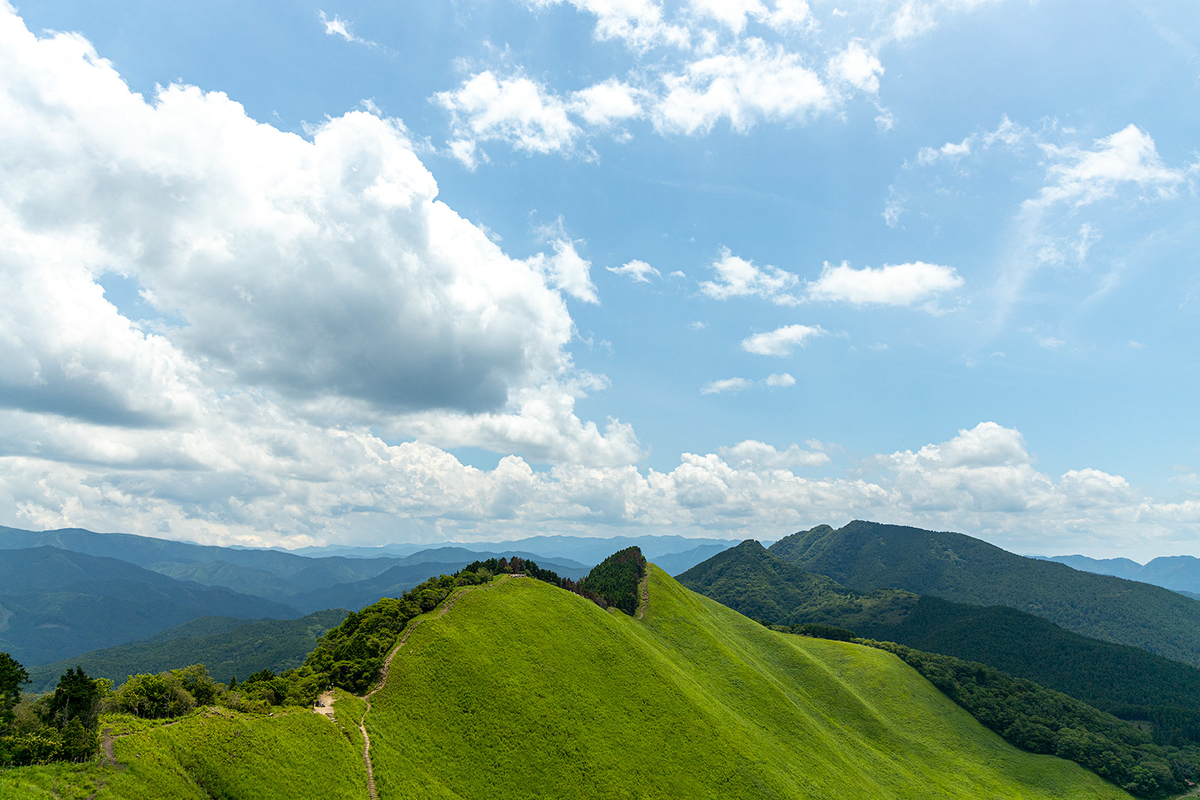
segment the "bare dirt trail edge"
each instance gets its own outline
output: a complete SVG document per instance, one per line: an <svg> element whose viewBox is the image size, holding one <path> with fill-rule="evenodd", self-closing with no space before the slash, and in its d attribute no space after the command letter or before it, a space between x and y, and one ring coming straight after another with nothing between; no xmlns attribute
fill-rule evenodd
<svg viewBox="0 0 1200 800"><path fill-rule="evenodd" d="M639 603L635 616L636 619L643 619L648 605L649 600L648 591L648 584L650 573L650 568L648 564L638 587Z"/></svg>
<svg viewBox="0 0 1200 800"><path fill-rule="evenodd" d="M369 753L370 749L370 739L365 724L365 719L371 708L370 698L385 685L392 661L401 648L407 641L410 635L423 621L442 617L452 608L463 594L479 587L464 587L455 592L442 603L430 616L416 619L406 628L398 642L389 653L383 665L377 685L361 698L367 702L359 725L364 741L363 757L368 779L368 793L371 800L378 800L377 792Z"/></svg>

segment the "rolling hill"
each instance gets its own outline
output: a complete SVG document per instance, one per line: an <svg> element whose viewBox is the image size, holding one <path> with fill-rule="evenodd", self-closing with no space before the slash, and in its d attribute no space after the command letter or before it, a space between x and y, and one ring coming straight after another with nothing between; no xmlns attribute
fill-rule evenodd
<svg viewBox="0 0 1200 800"><path fill-rule="evenodd" d="M890 654L859 646L776 634L710 600L688 592L658 569L650 570L649 607L643 620L601 609L579 597L525 578L462 594L450 612L414 628L365 718L380 797L924 797L1118 797L1126 795L1074 764L1021 752L1005 744Z"/></svg>
<svg viewBox="0 0 1200 800"><path fill-rule="evenodd" d="M1072 762L1018 751L993 734L892 654L861 646L776 633L684 588L653 566L648 575L648 604L632 617L530 578L507 578L458 592L412 627L369 705L349 697L335 703L336 721L303 710L266 717L205 709L174 725L131 725L115 741L116 767L101 764L30 767L0 772L0 791L31 797L158 798L221 798L367 797L357 720L364 719L379 798L709 798L1126 798L1130 796Z"/></svg>
<svg viewBox="0 0 1200 800"><path fill-rule="evenodd" d="M747 541L678 576L679 583L753 618L778 625L823 624L846 628L865 638L895 642L920 650L986 664L1009 674L1070 695L1100 709L1130 718L1162 717L1158 738L1200 742L1200 669L1135 648L1094 639L1068 631L1034 615L1001 606L981 607L886 588L865 594L846 589L830 579L807 572L772 555L757 542ZM1185 718L1188 730L1171 730ZM1175 709L1167 719L1164 708Z"/></svg>
<svg viewBox="0 0 1200 800"><path fill-rule="evenodd" d="M1138 647L1171 659L1200 667L1200 602L1169 590L1129 580L1077 571L1063 564L1019 556L967 535L856 521L838 530L823 526L788 536L769 547L771 553L805 570L829 577L848 588L861 591L892 588L975 605L1010 607L1040 616L1070 631L1101 640Z"/></svg>
<svg viewBox="0 0 1200 800"><path fill-rule="evenodd" d="M0 559L0 649L27 665L44 664L88 651L136 641L202 616L214 615L254 619L266 618L291 619L301 615L293 608L266 599L174 579L114 558L95 557L51 547L5 551Z"/></svg>

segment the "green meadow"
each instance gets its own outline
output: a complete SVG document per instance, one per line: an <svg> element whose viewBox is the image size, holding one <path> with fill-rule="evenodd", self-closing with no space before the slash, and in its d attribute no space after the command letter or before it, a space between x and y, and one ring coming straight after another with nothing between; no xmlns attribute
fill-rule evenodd
<svg viewBox="0 0 1200 800"><path fill-rule="evenodd" d="M301 708L261 716L208 707L175 722L149 722L126 716L105 716L117 763L63 764L0 771L0 797L114 800L255 800L368 798L359 722L365 713L377 790L383 800L418 798L902 798L1129 798L1125 793L1071 762L1017 750L986 729L891 653L852 644L776 633L682 586L653 566L649 569L649 608L640 620L531 578L506 578L456 592L453 608L424 615L392 662L388 679L370 701L335 691L335 721Z"/></svg>
<svg viewBox="0 0 1200 800"><path fill-rule="evenodd" d="M362 799L367 796L366 775L361 756L361 745L325 718L302 708L266 717L209 708L173 723L163 723L119 736L113 741L118 767L96 762L87 765L57 764L0 771L0 798L127 800L207 800L214 798L244 798L248 800L291 800L298 798ZM118 724L113 733L122 732Z"/></svg>
<svg viewBox="0 0 1200 800"><path fill-rule="evenodd" d="M374 696L367 722L380 798L736 798L1109 798L1129 796L1073 763L1019 751L998 738L893 655L857 645L775 633L685 588L654 567L650 577L650 606L643 620L635 619L534 580L518 579L463 594L449 615L420 624L393 662L386 686Z"/></svg>

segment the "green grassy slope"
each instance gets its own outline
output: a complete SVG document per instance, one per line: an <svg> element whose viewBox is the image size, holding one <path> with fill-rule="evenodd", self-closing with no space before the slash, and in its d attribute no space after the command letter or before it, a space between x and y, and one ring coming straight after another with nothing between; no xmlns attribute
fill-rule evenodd
<svg viewBox="0 0 1200 800"><path fill-rule="evenodd" d="M144 641L96 651L29 669L30 682L24 690L36 693L52 691L59 678L68 668L81 667L92 678L109 678L119 685L130 675L141 673L156 673L203 663L217 680L226 681L232 676L244 678L265 668L277 673L300 665L322 635L343 620L347 611L335 609L317 612L296 620L262 620L254 622L235 620L237 626L222 631L229 618L207 618L193 621L181 627L185 633L194 630L198 635L170 636L168 631ZM209 621L216 623L216 633L204 632Z"/></svg>
<svg viewBox="0 0 1200 800"><path fill-rule="evenodd" d="M682 584L746 615L768 623L786 625L821 623L847 628L863 637L900 643L913 648L982 663L1083 700L1097 708L1137 716L1136 709L1156 706L1190 709L1200 708L1200 669L1135 648L1090 638L1064 629L1040 617L1003 606L974 606L898 590L879 589L867 594L846 589L829 578L812 574L780 559L752 540L717 555L677 577Z"/></svg>
<svg viewBox="0 0 1200 800"><path fill-rule="evenodd" d="M859 646L774 633L711 600L689 592L658 569L651 568L649 609L642 620L599 608L581 598L530 579L518 579L463 593L449 614L419 624L394 660L386 685L373 697L367 723L380 798L586 797L925 798L1112 798L1129 796L1071 762L1021 752L1004 743L891 654Z"/></svg>
<svg viewBox="0 0 1200 800"><path fill-rule="evenodd" d="M1015 555L980 540L958 533L934 532L908 527L855 521L836 531L825 525L783 538L769 548L771 553L806 570L828 576L844 586L863 591L890 587L964 603L1007 606L1040 616L1078 634L1136 647L1200 667L1200 606L1197 601L1166 589L1138 582L1077 571L1063 564Z"/></svg>
<svg viewBox="0 0 1200 800"><path fill-rule="evenodd" d="M225 712L201 712L174 724L162 724L114 740L118 768L98 763L83 765L54 764L47 766L0 770L0 798L94 798L98 800L291 800L298 798L362 800L368 796L360 746L330 720L304 709L268 717Z"/></svg>

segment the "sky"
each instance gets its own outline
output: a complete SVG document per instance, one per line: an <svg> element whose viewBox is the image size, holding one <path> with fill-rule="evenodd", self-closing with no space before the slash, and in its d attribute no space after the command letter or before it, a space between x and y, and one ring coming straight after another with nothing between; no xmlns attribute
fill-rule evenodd
<svg viewBox="0 0 1200 800"><path fill-rule="evenodd" d="M1200 18L1192 1L1079 3L1056 0L464 0L378 3L28 2L0 3L0 524L36 529L74 526L220 544L297 546L656 534L770 540L819 524L865 519L968 533L1020 553L1116 556L1200 555L1200 199Z"/></svg>

